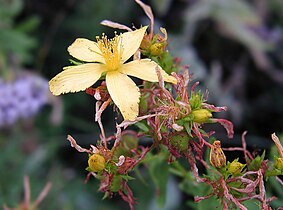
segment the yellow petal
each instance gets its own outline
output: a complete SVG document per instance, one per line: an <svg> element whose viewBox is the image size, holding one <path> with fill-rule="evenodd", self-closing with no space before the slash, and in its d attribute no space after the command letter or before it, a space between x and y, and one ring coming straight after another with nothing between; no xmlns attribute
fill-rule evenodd
<svg viewBox="0 0 283 210"><path fill-rule="evenodd" d="M105 63L105 61L101 54L101 52L97 45L97 43L93 41L86 39L82 38L78 38L68 47L68 51L70 54L72 56L78 59L79 60L89 62L96 62Z"/></svg>
<svg viewBox="0 0 283 210"><path fill-rule="evenodd" d="M95 63L87 63L89 64L84 64L76 66L65 67L63 71L50 80L49 84L50 88L50 91L55 95L59 95L65 93L72 92L76 92L84 90L89 87L93 85L100 77L102 73L106 71L105 66L106 65Z"/></svg>
<svg viewBox="0 0 283 210"><path fill-rule="evenodd" d="M145 33L147 26L146 26L131 32L127 32L120 35L121 37L121 41L123 50L122 55L122 61L123 63L131 57L139 48Z"/></svg>
<svg viewBox="0 0 283 210"><path fill-rule="evenodd" d="M139 100L140 94L139 89L136 85L128 76L117 71L110 71L112 72L108 72L106 76L106 80L107 88L109 92L112 99L117 106L120 110L125 120L133 120L138 116L139 108Z"/></svg>
<svg viewBox="0 0 283 210"><path fill-rule="evenodd" d="M142 60L137 60L124 64L120 67L119 71L125 74L139 78L143 80L149 81L152 82L158 82L158 77L156 72L156 68L158 65L157 63L149 59L140 59ZM175 84L177 83L177 81L175 77L169 75L159 66L160 71L164 80L164 81L169 82Z"/></svg>

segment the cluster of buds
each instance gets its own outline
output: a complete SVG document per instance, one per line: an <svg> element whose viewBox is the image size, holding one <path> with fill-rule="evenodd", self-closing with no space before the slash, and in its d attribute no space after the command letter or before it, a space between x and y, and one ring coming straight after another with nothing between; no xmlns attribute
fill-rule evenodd
<svg viewBox="0 0 283 210"><path fill-rule="evenodd" d="M146 34L144 37L140 47L143 53L149 56L162 56L162 54L166 52L167 40L167 33L165 28L160 28L160 30L163 34L163 36L160 34L153 35L153 33Z"/></svg>
<svg viewBox="0 0 283 210"><path fill-rule="evenodd" d="M86 169L89 173L87 177L86 182L92 176L100 180L100 186L99 190L105 193L105 197L112 197L113 193L119 193L124 200L129 203L131 209L134 209L135 199L131 190L127 183L133 178L129 174L140 161L144 159L145 156L149 150L149 148L145 148L137 144L137 137L135 133L128 134L124 132L121 136L122 140L120 144L117 144L110 149L100 141L98 142L96 146L90 144L90 149L86 149L79 146L76 142L74 138L70 136L67 138L70 142L72 147L76 148L80 152L85 152L89 154L88 162L88 166ZM114 139L117 137L112 136L108 140Z"/></svg>
<svg viewBox="0 0 283 210"><path fill-rule="evenodd" d="M270 177L275 176L279 183L283 185L282 181L276 176L283 175L282 166L280 162L283 154L283 147L278 137L274 134L272 134L272 139L275 143L281 157L276 157L273 163L265 158L265 152L260 157L259 155L255 157L246 149L246 142L245 137L246 133L244 133L242 137L242 148L234 147L236 148L222 148L219 141L214 141L210 154L210 163L217 169L215 177L207 177L204 179L200 179L200 181L212 186L212 192L207 195L202 197L196 196L194 201L199 202L214 195L221 200L224 209L229 209L229 206L236 206L243 210L248 210L243 204L243 202L252 199L258 199L261 203L261 209L268 210L272 209L270 203L277 198L274 196L267 198L264 181ZM226 157L223 151L224 149L228 151L243 151L246 163L246 164L239 162L239 158L237 158L231 162L226 163Z"/></svg>
<svg viewBox="0 0 283 210"><path fill-rule="evenodd" d="M203 125L207 123L216 123L218 122L226 128L229 138L232 138L234 133L233 129L233 125L229 120L213 118L213 112L218 112L225 111L227 107L216 107L213 105L206 103L206 96L200 91L196 92L195 90L198 84L196 82L191 88L191 92L188 91L188 86L192 76L187 73L189 72L185 70L183 74L172 73L178 79L178 85L174 86L177 95L175 96L164 87L161 74L159 74L160 79L159 86L152 84L154 85L144 84L148 88L144 88L141 100L141 109L146 111L146 113L154 114L155 116L139 123L148 128L145 134L149 134L154 137L155 145L162 144L166 145L173 156L177 158L184 154L189 152L189 146L196 152L199 159L203 159L202 155L204 150L205 145L212 149L213 146L204 139L211 136L214 132L212 131L207 132L203 129Z"/></svg>

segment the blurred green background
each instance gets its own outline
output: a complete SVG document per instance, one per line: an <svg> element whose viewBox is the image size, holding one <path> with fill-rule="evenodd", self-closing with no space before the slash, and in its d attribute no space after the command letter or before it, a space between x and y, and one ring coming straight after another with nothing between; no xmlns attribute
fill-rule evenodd
<svg viewBox="0 0 283 210"><path fill-rule="evenodd" d="M128 209L127 204L120 200L118 196L109 201L101 201L103 194L97 193L98 183L93 179L87 184L83 184L86 175L87 155L79 153L70 147L66 139L67 134L73 135L81 146L87 147L99 138L99 129L94 120L95 99L84 93L68 94L58 97L51 96L48 89L48 81L70 63L67 48L76 38L81 37L95 40L95 36L104 32L111 35L114 30L100 25L100 21L106 19L132 26L148 25L149 21L140 7L132 0L83 0L79 1L73 0L60 1L50 0L0 0L0 206L16 207L23 199L24 194L23 179L25 175L30 176L32 201L35 199L47 182L52 182L52 189L41 205L41 209L79 209L83 210ZM244 130L248 131L247 141L249 148L258 151L269 148L272 143L270 134L275 132L280 134L283 130L283 1L277 0L150 0L144 2L152 6L155 17L155 29L158 34L160 26L165 27L169 34L169 49L173 55L182 59L182 64L189 64L195 80L201 82L201 89L209 89L209 102L219 106L227 105L230 111L218 116L231 120L235 126L235 138L228 141L222 126L211 127L218 132L216 137L222 139L224 146L240 145L240 137ZM188 209L186 202L192 199L189 189L184 195L178 188L178 179L171 178L168 184L168 198L165 207L159 208L155 201L156 195L153 185L146 185L140 180L133 181L132 186L138 201L137 209L171 209ZM108 135L113 135L115 124L112 109L108 108L102 118ZM205 209L205 205L197 205L194 209ZM276 205L282 205L282 194ZM145 175L144 179L151 183L150 179ZM198 191L205 192L205 186ZM182 188L190 189L183 186L189 183L183 183ZM280 191L272 189L275 194Z"/></svg>

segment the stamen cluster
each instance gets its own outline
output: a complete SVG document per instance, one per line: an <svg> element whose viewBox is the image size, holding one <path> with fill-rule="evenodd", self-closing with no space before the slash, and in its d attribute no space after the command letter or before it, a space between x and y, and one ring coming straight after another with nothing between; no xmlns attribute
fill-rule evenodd
<svg viewBox="0 0 283 210"><path fill-rule="evenodd" d="M107 35L103 34L102 33L102 37L96 37L98 46L102 53L103 58L104 57L106 65L108 70L117 70L121 62L122 49L121 42L121 38L117 35L115 35L115 37L111 39L108 39Z"/></svg>

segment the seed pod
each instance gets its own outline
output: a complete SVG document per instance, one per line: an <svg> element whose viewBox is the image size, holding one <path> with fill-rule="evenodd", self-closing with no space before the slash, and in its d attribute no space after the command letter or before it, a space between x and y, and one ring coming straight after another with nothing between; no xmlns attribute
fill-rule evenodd
<svg viewBox="0 0 283 210"><path fill-rule="evenodd" d="M239 162L238 163L238 159L235 159L232 163L228 164L228 172L232 174L240 174L243 169L245 166L246 165Z"/></svg>
<svg viewBox="0 0 283 210"><path fill-rule="evenodd" d="M218 140L217 140L213 143L210 153L210 162L214 167L219 168L220 168L226 165L226 157L221 147L221 142Z"/></svg>
<svg viewBox="0 0 283 210"><path fill-rule="evenodd" d="M94 154L90 156L88 160L89 169L93 172L97 172L102 171L105 167L105 159L102 155L98 154Z"/></svg>
<svg viewBox="0 0 283 210"><path fill-rule="evenodd" d="M150 47L150 51L151 55L156 56L157 56L161 55L164 51L164 43L157 42L157 43L152 44Z"/></svg>
<svg viewBox="0 0 283 210"><path fill-rule="evenodd" d="M192 115L194 116L194 120L192 121L199 123L204 123L208 121L210 117L211 119L212 115L210 111L206 109L200 109L192 111Z"/></svg>

